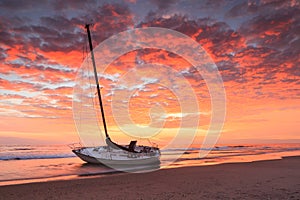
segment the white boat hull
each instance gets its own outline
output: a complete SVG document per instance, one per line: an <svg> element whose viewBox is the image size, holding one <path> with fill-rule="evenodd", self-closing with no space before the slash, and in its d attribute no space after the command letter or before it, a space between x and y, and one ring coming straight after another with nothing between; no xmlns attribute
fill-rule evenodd
<svg viewBox="0 0 300 200"><path fill-rule="evenodd" d="M155 151L150 153L136 153L128 152L121 150L115 150L109 149L105 146L106 147L85 147L79 148L72 150L80 159L88 163L97 164L103 164L107 166L115 166L128 165L126 166L135 165L148 165L159 164L160 162L160 151L158 150Z"/></svg>

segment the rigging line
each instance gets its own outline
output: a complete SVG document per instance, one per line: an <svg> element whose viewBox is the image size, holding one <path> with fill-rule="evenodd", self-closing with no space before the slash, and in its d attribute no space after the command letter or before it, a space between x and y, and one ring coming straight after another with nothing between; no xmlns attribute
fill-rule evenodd
<svg viewBox="0 0 300 200"><path fill-rule="evenodd" d="M86 37L84 37L84 39L82 47L82 61L83 63L88 54L87 47L88 49L88 41Z"/></svg>
<svg viewBox="0 0 300 200"><path fill-rule="evenodd" d="M151 145L152 147L153 145L153 144L148 137L147 140Z"/></svg>
<svg viewBox="0 0 300 200"><path fill-rule="evenodd" d="M84 105L83 107L84 92L80 92L82 93L79 93L80 97L80 103L78 103L80 108L79 109L79 114L80 112L79 119L79 129L82 130L83 126L83 122L87 115L83 114L85 110L83 109ZM87 50L87 41L86 37L83 41L82 48L82 65L80 70L79 68L79 73L81 69L83 71L80 74L81 78L80 85L84 85L84 73L83 68L85 67L84 64L86 54ZM80 142L80 138L78 134L79 140ZM88 63L88 60L87 61Z"/></svg>
<svg viewBox="0 0 300 200"><path fill-rule="evenodd" d="M95 97L95 91L94 93L95 88L93 88L92 79L91 73L92 69L90 63L90 56L87 52L87 44L85 47L86 53L87 71L86 69L87 74L88 86L88 93L87 91L88 96L86 97L87 101L88 102L84 102L87 103L89 109L91 107L93 114L93 115L88 118L96 122L96 128L99 132L102 139L104 139L102 133L101 135L100 121L99 123L100 116L99 111L97 107L98 104L96 102ZM87 43L87 40L86 41Z"/></svg>
<svg viewBox="0 0 300 200"><path fill-rule="evenodd" d="M95 120L98 126L97 126L99 129L100 125L99 127L99 122L97 118L98 118L99 113L95 99L95 96L94 89L96 89L91 86L95 84L92 84L91 76L90 73L92 70L90 66L90 62L89 59L90 57L88 53L87 56L87 74L89 86L89 90L88 94L89 93L91 97L87 99L91 99L92 107L95 113L96 113ZM87 50L87 45L84 45L86 46L85 50ZM87 44L87 38L86 40L86 44Z"/></svg>

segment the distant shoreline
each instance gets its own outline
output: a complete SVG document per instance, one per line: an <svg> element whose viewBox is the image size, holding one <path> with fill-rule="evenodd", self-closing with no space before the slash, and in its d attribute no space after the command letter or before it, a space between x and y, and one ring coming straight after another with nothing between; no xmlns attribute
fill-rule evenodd
<svg viewBox="0 0 300 200"><path fill-rule="evenodd" d="M75 179L34 183L4 186L0 186L0 196L5 199L78 199L87 198L89 199L103 197L107 199L183 199L187 198L192 199L221 199L225 198L268 199L300 199L300 172L299 168L300 164L300 156L289 156L279 160L257 161L245 163L226 163L218 165L189 167L166 169L145 173L125 173L107 176L94 176Z"/></svg>

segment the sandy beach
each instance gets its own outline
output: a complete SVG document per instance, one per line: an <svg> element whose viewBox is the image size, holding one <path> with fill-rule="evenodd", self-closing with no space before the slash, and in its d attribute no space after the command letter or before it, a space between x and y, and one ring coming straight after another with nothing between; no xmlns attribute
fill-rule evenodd
<svg viewBox="0 0 300 200"><path fill-rule="evenodd" d="M56 181L5 186L0 186L0 199L94 199L297 199L300 199L300 157L288 157L281 160L260 161L249 163L234 163L209 166L190 167L171 169L165 169L157 171L137 174L125 173L110 175L99 177L91 177L62 181Z"/></svg>

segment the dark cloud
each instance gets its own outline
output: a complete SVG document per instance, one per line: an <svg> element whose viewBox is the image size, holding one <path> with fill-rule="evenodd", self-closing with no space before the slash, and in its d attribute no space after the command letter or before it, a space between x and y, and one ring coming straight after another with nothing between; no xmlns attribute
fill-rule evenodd
<svg viewBox="0 0 300 200"><path fill-rule="evenodd" d="M248 43L257 43L266 46L276 48L283 48L296 38L300 33L299 29L300 25L299 23L300 19L296 14L300 12L300 8L293 8L288 10L279 10L278 12L269 14L265 14L257 16L251 19L245 23L240 27L239 31L248 38Z"/></svg>
<svg viewBox="0 0 300 200"><path fill-rule="evenodd" d="M238 17L245 16L245 14L249 14L254 13L257 11L258 7L258 3L257 3L253 1L240 1L240 3L230 8L228 12L224 15L227 17Z"/></svg>
<svg viewBox="0 0 300 200"><path fill-rule="evenodd" d="M6 58L8 57L6 50L0 47L0 60L2 63L5 59ZM1 37L1 36L0 35L0 37Z"/></svg>
<svg viewBox="0 0 300 200"><path fill-rule="evenodd" d="M176 0L162 0L164 1L160 0L151 0L151 2L158 6L159 9L166 9L175 4L180 1Z"/></svg>
<svg viewBox="0 0 300 200"><path fill-rule="evenodd" d="M33 9L40 6L47 6L48 1L44 1L28 0L1 0L0 3L0 9L4 9L12 11L16 11L29 9Z"/></svg>
<svg viewBox="0 0 300 200"><path fill-rule="evenodd" d="M19 45L21 44L24 50L28 50L29 46L46 52L53 51L69 52L73 50L80 50L82 45L82 40L83 34L78 27L77 20L71 19L66 18L61 16L55 16L51 17L41 17L40 20L41 21L40 25L28 24L13 28L8 35L12 36L12 32L14 37L6 44L13 47L16 43Z"/></svg>
<svg viewBox="0 0 300 200"><path fill-rule="evenodd" d="M97 1L95 0L84 0L86 1L78 0L67 1L63 0L54 0L53 2L53 6L55 10L74 10L76 11L82 9L91 9L97 5Z"/></svg>
<svg viewBox="0 0 300 200"><path fill-rule="evenodd" d="M97 44L101 42L105 39L115 34L128 29L129 28L134 26L133 19L133 15L128 7L121 4L105 4L90 14L93 17L87 20L88 23L92 18L95 25L93 31L94 40L95 40Z"/></svg>
<svg viewBox="0 0 300 200"><path fill-rule="evenodd" d="M240 83L243 82L243 79L241 70L237 64L232 61L228 60L229 61L224 61L216 62L216 64L222 76L223 81L225 82L232 81Z"/></svg>
<svg viewBox="0 0 300 200"><path fill-rule="evenodd" d="M225 57L231 60L232 53L242 50L243 47L239 46L243 39L241 35L233 30L224 22L217 22L207 18L192 20L185 16L175 15L171 17L166 19L162 17L151 16L151 12L147 19L151 21L144 22L138 25L139 27L143 27L147 26L152 27L162 27L172 29L178 31L187 35L194 38L198 42L207 50L220 59L221 57ZM207 46L208 43L212 43L214 45ZM224 65L220 65L221 68ZM234 66L234 64L231 65Z"/></svg>
<svg viewBox="0 0 300 200"><path fill-rule="evenodd" d="M77 51L81 51L85 40L84 24L91 22L91 18L95 23L95 29L93 33L95 37L95 41L100 42L106 38L118 32L126 30L129 26L133 26L132 17L131 13L127 7L120 4L106 4L101 6L93 8L88 15L82 15L75 17L67 17L62 15L40 16L38 17L39 23L37 24L29 20L27 21L17 17L10 18L0 17L0 24L1 29L0 34L0 42L12 47L13 47L18 43L24 51L28 51L28 46L36 48L46 52L56 51L64 52ZM82 4L78 1L74 1L68 8L62 4L64 9L72 9ZM59 4L60 0L55 3Z"/></svg>
<svg viewBox="0 0 300 200"><path fill-rule="evenodd" d="M215 1L208 0L204 0L205 4L203 5L206 5L202 7L217 8L219 8L217 7L223 6L226 1L222 0L213 0Z"/></svg>
<svg viewBox="0 0 300 200"><path fill-rule="evenodd" d="M16 37L18 37L12 30L13 27L16 26L21 26L24 24L24 20L19 17L15 16L13 17L9 17L2 15L0 15L0 44L4 44L10 46L16 45L17 41Z"/></svg>
<svg viewBox="0 0 300 200"><path fill-rule="evenodd" d="M78 31L77 26L83 25L82 23L82 19L78 18L69 18L59 15L55 15L53 16L43 16L40 18L41 26L43 26L58 32L68 32L73 33L77 31Z"/></svg>
<svg viewBox="0 0 300 200"><path fill-rule="evenodd" d="M241 1L237 1L237 3L233 4L230 8L225 14L226 17L233 18L240 17L238 18L247 17L255 17L256 15L267 14L275 13L279 11L280 10L286 9L290 9L294 7L298 7L296 1L294 6L292 1L272 0L268 1L252 0L239 0Z"/></svg>

